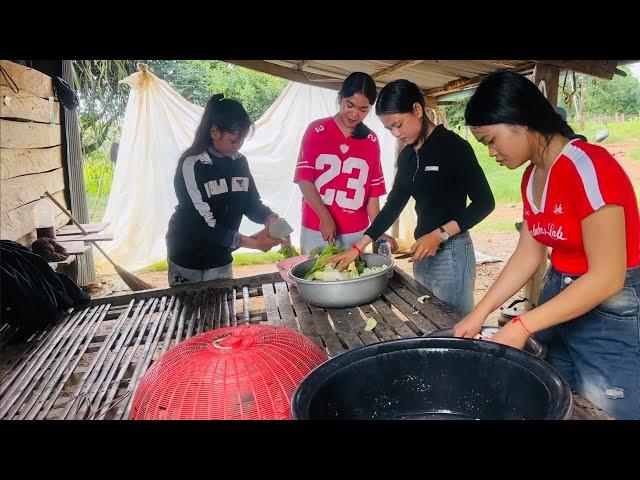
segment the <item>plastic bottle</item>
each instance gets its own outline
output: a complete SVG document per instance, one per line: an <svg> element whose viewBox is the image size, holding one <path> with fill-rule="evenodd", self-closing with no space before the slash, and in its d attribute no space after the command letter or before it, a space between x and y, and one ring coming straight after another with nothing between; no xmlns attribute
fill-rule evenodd
<svg viewBox="0 0 640 480"><path fill-rule="evenodd" d="M385 256L391 258L392 253L390 244L388 240L383 240L379 242L378 253Z"/></svg>

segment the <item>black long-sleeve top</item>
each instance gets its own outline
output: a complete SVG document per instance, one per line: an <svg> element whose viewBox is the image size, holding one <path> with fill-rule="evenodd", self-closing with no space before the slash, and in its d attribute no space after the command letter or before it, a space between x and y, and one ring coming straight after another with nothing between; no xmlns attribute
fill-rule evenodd
<svg viewBox="0 0 640 480"><path fill-rule="evenodd" d="M458 135L439 124L417 151L411 146L407 146L400 152L397 163L398 167L393 186L382 209L369 228L365 233L375 240L387 230L399 216L412 195L415 200L415 208L417 216L417 224L414 234L415 240L452 220L457 221L462 233L471 228L485 218L495 207L495 201L486 178L469 143ZM467 206L467 196L472 202Z"/></svg>
<svg viewBox="0 0 640 480"><path fill-rule="evenodd" d="M181 267L204 270L226 265L232 262L231 252L240 246L243 237L238 231L244 214L255 223L264 224L273 212L262 203L246 158L240 154L233 158L221 154L210 148L200 154L184 158L179 162L174 179L174 185L178 202L176 209L170 220L166 238L169 258Z"/></svg>

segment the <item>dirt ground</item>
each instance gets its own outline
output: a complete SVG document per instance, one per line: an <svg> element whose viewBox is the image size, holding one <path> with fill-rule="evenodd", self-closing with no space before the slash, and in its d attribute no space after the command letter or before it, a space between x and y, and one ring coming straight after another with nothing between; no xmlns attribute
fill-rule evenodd
<svg viewBox="0 0 640 480"><path fill-rule="evenodd" d="M477 265L476 283L474 294L476 301L480 300L499 275L506 262L517 245L518 234L515 230L504 232L471 232L475 250L503 261ZM638 193L640 193L640 162L631 160L624 155L638 146L638 141L607 145L607 149L617 158L625 169ZM128 286L114 273L99 276L95 287L91 292L91 296L101 296L128 290ZM521 220L522 203L500 204L487 219L494 222L510 220L514 222ZM267 265L234 266L234 277L241 277L278 271L274 264ZM138 277L157 287L168 287L167 271L135 273ZM405 260L396 260L397 265L408 273L412 275L412 265ZM487 324L497 324L499 311L488 318ZM505 305L509 304L513 298L519 298L518 294L507 301Z"/></svg>

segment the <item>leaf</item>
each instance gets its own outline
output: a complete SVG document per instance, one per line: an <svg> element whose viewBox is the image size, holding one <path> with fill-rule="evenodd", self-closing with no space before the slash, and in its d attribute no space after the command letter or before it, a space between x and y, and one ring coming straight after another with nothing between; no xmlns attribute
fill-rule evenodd
<svg viewBox="0 0 640 480"><path fill-rule="evenodd" d="M432 298L428 295L424 295L417 298L417 299L419 303L424 304L427 299Z"/></svg>
<svg viewBox="0 0 640 480"><path fill-rule="evenodd" d="M377 320L373 317L368 317L366 321L366 325L364 329L364 331L369 331L373 330L376 326L377 324Z"/></svg>

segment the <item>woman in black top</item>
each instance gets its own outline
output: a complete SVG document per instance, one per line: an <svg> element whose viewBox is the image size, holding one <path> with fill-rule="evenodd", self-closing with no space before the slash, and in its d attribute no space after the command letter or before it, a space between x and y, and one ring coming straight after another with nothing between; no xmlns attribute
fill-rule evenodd
<svg viewBox="0 0 640 480"><path fill-rule="evenodd" d="M232 277L232 251L240 247L255 248L265 252L283 241L270 238L266 227L256 236L245 236L237 232L244 214L254 222L268 226L279 217L262 203L245 157L238 152L253 125L246 111L238 101L224 98L221 93L211 97L206 106L193 143L180 157L174 179L178 204L170 220L166 238L168 249L169 285Z"/></svg>
<svg viewBox="0 0 640 480"><path fill-rule="evenodd" d="M475 254L468 230L485 218L495 207L494 198L484 174L469 143L442 125L435 126L426 115L424 96L415 83L405 80L396 80L383 87L376 104L376 112L387 129L407 146L399 153L394 184L384 206L363 237L354 244L352 250L331 258L330 262L344 268L371 242L378 239L398 218L410 197L414 197L417 216L417 226L414 233L416 241L411 248L414 276L426 288L460 314L465 315L474 308L473 294L475 282ZM467 196L472 202L467 206Z"/></svg>

